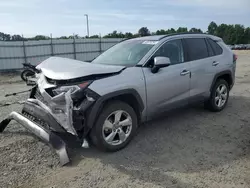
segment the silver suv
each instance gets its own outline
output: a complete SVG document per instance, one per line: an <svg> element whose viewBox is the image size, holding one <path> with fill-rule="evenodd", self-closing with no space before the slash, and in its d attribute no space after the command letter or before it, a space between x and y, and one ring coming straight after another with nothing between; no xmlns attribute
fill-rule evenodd
<svg viewBox="0 0 250 188"><path fill-rule="evenodd" d="M226 106L230 90L233 86L235 78L236 57L220 38L204 34L177 34L175 35L152 36L133 39L124 41L114 46L89 63L64 58L52 57L46 60L37 66L39 70L37 85L33 88L29 98L26 102L21 113L12 112L0 125L0 131L4 130L10 120L14 119L42 139L50 143L56 150L63 165L69 161L64 143L68 141L62 135L73 135L83 147L88 147L89 140L99 148L108 151L116 151L125 147L133 138L140 123L148 120L165 111L199 101L204 101L206 107L214 112L221 111Z"/></svg>

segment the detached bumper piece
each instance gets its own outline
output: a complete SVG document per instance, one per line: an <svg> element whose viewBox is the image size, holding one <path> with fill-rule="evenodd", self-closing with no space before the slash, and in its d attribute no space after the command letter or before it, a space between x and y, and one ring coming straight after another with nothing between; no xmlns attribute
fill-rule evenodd
<svg viewBox="0 0 250 188"><path fill-rule="evenodd" d="M67 153L66 146L65 142L58 136L51 131L50 130L46 130L42 127L25 117L25 116L20 114L16 112L13 112L9 114L9 116L0 123L0 132L3 132L4 130L10 122L12 120L14 120L21 124L24 127L30 131L34 134L39 138L45 142L49 144L54 148L56 152L59 156L61 165L64 165L70 162L69 158Z"/></svg>

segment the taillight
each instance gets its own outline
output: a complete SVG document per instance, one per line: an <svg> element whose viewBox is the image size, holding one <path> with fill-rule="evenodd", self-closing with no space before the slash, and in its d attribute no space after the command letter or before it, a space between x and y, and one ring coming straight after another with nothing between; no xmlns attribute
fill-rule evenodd
<svg viewBox="0 0 250 188"><path fill-rule="evenodd" d="M236 64L236 62L238 58L239 57L235 54L233 54L233 62L235 62Z"/></svg>

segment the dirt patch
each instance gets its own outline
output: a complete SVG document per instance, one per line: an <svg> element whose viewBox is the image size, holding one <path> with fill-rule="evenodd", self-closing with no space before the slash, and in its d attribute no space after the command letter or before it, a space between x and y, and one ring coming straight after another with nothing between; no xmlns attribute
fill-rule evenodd
<svg viewBox="0 0 250 188"><path fill-rule="evenodd" d="M11 72L13 73L7 72L9 73L0 73L0 84L6 84L21 83L22 81L20 76L21 72L19 71L15 72Z"/></svg>
<svg viewBox="0 0 250 188"><path fill-rule="evenodd" d="M250 50L234 50L234 52L238 55L250 55Z"/></svg>

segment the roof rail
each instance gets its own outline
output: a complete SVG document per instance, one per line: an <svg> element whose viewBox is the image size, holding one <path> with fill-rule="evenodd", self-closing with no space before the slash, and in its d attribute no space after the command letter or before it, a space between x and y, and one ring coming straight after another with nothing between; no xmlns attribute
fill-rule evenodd
<svg viewBox="0 0 250 188"><path fill-rule="evenodd" d="M173 33L165 35L164 36L160 38L160 40L167 37L174 36L182 35L191 34L195 34L208 35L207 33L193 32L184 32L180 33Z"/></svg>

